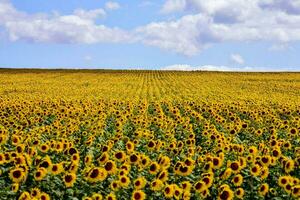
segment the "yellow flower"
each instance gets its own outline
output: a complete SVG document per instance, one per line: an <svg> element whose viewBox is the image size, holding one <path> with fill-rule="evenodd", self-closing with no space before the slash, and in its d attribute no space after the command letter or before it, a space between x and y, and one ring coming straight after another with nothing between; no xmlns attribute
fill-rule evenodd
<svg viewBox="0 0 300 200"><path fill-rule="evenodd" d="M147 182L147 181L144 177L140 177L138 178L134 181L134 185L135 189L139 190L145 187L145 186Z"/></svg>
<svg viewBox="0 0 300 200"><path fill-rule="evenodd" d="M261 167L257 164L255 164L255 165L251 167L250 172L253 176L259 176L259 175L261 171Z"/></svg>
<svg viewBox="0 0 300 200"><path fill-rule="evenodd" d="M115 191L119 190L120 186L120 181L115 181L117 180L113 181L112 181L110 185L111 189L114 191Z"/></svg>
<svg viewBox="0 0 300 200"><path fill-rule="evenodd" d="M229 200L233 199L234 195L234 192L230 189L229 185L228 187L224 187L219 193L218 199L221 200Z"/></svg>
<svg viewBox="0 0 300 200"><path fill-rule="evenodd" d="M44 192L43 191L40 195L40 200L51 200L51 199L49 195L50 194L48 194Z"/></svg>
<svg viewBox="0 0 300 200"><path fill-rule="evenodd" d="M285 187L289 182L290 184L290 177L286 176L283 176L279 177L278 181L278 185L281 187Z"/></svg>
<svg viewBox="0 0 300 200"><path fill-rule="evenodd" d="M126 144L126 150L129 152L133 152L134 148L134 143L133 143L130 141L129 140Z"/></svg>
<svg viewBox="0 0 300 200"><path fill-rule="evenodd" d="M31 197L29 193L25 191L26 192L24 192L19 196L18 200L31 200Z"/></svg>
<svg viewBox="0 0 300 200"><path fill-rule="evenodd" d="M229 178L232 174L232 169L231 168L227 168L223 173L221 176L222 179L225 180Z"/></svg>
<svg viewBox="0 0 300 200"><path fill-rule="evenodd" d="M149 168L149 170L150 174L154 174L153 175L157 174L160 168L160 165L156 162L152 162Z"/></svg>
<svg viewBox="0 0 300 200"><path fill-rule="evenodd" d="M63 172L63 170L64 170L62 165L60 164L52 164L51 168L50 169L50 173L54 175L57 175Z"/></svg>
<svg viewBox="0 0 300 200"><path fill-rule="evenodd" d="M26 176L26 175L23 168L15 168L11 170L9 174L11 180L15 183L19 183L25 180Z"/></svg>
<svg viewBox="0 0 300 200"><path fill-rule="evenodd" d="M130 181L129 177L125 176L121 176L119 179L119 182L122 187L127 188L129 186L130 182Z"/></svg>
<svg viewBox="0 0 300 200"><path fill-rule="evenodd" d="M300 185L297 185L293 187L292 190L292 195L295 199L296 198L300 197Z"/></svg>
<svg viewBox="0 0 300 200"><path fill-rule="evenodd" d="M99 167L95 167L91 169L88 173L87 178L88 182L92 182L92 183L96 182L103 181L105 180L107 176L107 171L103 168Z"/></svg>
<svg viewBox="0 0 300 200"><path fill-rule="evenodd" d="M183 181L181 184L182 189L185 191L190 191L192 188L192 184L188 181Z"/></svg>
<svg viewBox="0 0 300 200"><path fill-rule="evenodd" d="M174 194L174 186L172 185L166 185L166 187L164 189L164 196L167 198L172 198Z"/></svg>
<svg viewBox="0 0 300 200"><path fill-rule="evenodd" d="M166 170L161 171L160 173L158 173L156 177L158 178L156 179L159 179L164 182L168 180L168 171Z"/></svg>
<svg viewBox="0 0 300 200"><path fill-rule="evenodd" d="M19 187L19 183L13 183L12 186L12 191L16 193L17 191L18 193Z"/></svg>
<svg viewBox="0 0 300 200"><path fill-rule="evenodd" d="M44 168L38 168L38 169L34 174L34 176L35 180L40 181L44 179L44 178L47 174L47 170Z"/></svg>
<svg viewBox="0 0 300 200"><path fill-rule="evenodd" d="M103 198L103 196L102 195L98 193L94 193L92 196L92 199L95 200L102 200Z"/></svg>
<svg viewBox="0 0 300 200"><path fill-rule="evenodd" d="M76 181L76 174L72 173L66 173L63 178L64 183L67 188L72 187L73 187L73 186Z"/></svg>
<svg viewBox="0 0 300 200"><path fill-rule="evenodd" d="M240 174L236 175L235 175L232 180L233 184L238 187L242 185L243 181L243 176Z"/></svg>
<svg viewBox="0 0 300 200"><path fill-rule="evenodd" d="M141 190L135 190L134 192L133 190L132 196L132 200L144 200L146 198L146 194Z"/></svg>
<svg viewBox="0 0 300 200"><path fill-rule="evenodd" d="M155 179L155 180L151 182L150 187L150 189L154 191L158 191L162 190L164 185L162 181L158 179Z"/></svg>
<svg viewBox="0 0 300 200"><path fill-rule="evenodd" d="M243 188L238 188L235 190L235 194L238 199L243 199L245 192Z"/></svg>
<svg viewBox="0 0 300 200"><path fill-rule="evenodd" d="M259 187L258 192L261 196L264 196L268 193L269 189L269 185L266 183L263 184Z"/></svg>
<svg viewBox="0 0 300 200"><path fill-rule="evenodd" d="M109 193L106 197L106 200L116 200L117 199L115 194L113 192Z"/></svg>
<svg viewBox="0 0 300 200"><path fill-rule="evenodd" d="M295 164L293 160L291 159L290 159L285 163L284 168L286 173L289 173L293 171L294 169Z"/></svg>
<svg viewBox="0 0 300 200"><path fill-rule="evenodd" d="M41 192L39 188L35 188L31 189L31 192L30 193L32 198L40 198Z"/></svg>
<svg viewBox="0 0 300 200"><path fill-rule="evenodd" d="M199 181L194 184L194 189L195 191L200 193L207 189L206 183L203 181Z"/></svg>

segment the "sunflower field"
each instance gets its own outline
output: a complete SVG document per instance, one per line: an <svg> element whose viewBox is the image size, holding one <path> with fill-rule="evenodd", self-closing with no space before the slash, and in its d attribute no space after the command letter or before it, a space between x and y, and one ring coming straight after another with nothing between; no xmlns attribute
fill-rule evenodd
<svg viewBox="0 0 300 200"><path fill-rule="evenodd" d="M78 200L151 199L218 199L222 200L237 199L300 199L300 73L243 73L152 71L72 70L12 70L0 69L0 199L39 200L62 199Z"/></svg>

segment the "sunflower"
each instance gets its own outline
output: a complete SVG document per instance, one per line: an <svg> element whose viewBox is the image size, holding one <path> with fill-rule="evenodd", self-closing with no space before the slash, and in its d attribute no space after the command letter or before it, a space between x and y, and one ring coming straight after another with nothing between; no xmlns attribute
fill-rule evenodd
<svg viewBox="0 0 300 200"><path fill-rule="evenodd" d="M260 162L262 165L267 167L268 166L271 164L271 157L269 156L262 156Z"/></svg>
<svg viewBox="0 0 300 200"><path fill-rule="evenodd" d="M95 200L102 200L103 198L103 196L102 195L98 193L94 193L92 196L92 199Z"/></svg>
<svg viewBox="0 0 300 200"><path fill-rule="evenodd" d="M93 155L91 154L89 154L85 156L84 160L85 166L90 166L92 164L93 160Z"/></svg>
<svg viewBox="0 0 300 200"><path fill-rule="evenodd" d="M26 177L26 175L23 168L18 167L13 169L12 169L9 174L10 179L15 183L19 183L24 181Z"/></svg>
<svg viewBox="0 0 300 200"><path fill-rule="evenodd" d="M126 153L123 151L119 151L115 153L114 156L115 160L119 162L124 162L126 158Z"/></svg>
<svg viewBox="0 0 300 200"><path fill-rule="evenodd" d="M177 199L181 199L181 194L182 196L183 190L179 187L177 186L179 185L174 184L174 198Z"/></svg>
<svg viewBox="0 0 300 200"><path fill-rule="evenodd" d="M269 189L269 185L266 183L262 184L258 189L258 191L259 195L264 196L268 193Z"/></svg>
<svg viewBox="0 0 300 200"><path fill-rule="evenodd" d="M185 191L190 191L192 188L192 184L188 181L183 181L181 184L181 188Z"/></svg>
<svg viewBox="0 0 300 200"><path fill-rule="evenodd" d="M102 153L102 154L99 158L98 160L100 164L105 164L109 159L109 154L106 152Z"/></svg>
<svg viewBox="0 0 300 200"><path fill-rule="evenodd" d="M168 180L168 174L169 174L167 170L163 169L165 170L163 170L157 174L156 178L157 178L164 182Z"/></svg>
<svg viewBox="0 0 300 200"><path fill-rule="evenodd" d="M271 155L276 158L279 158L281 155L282 154L280 148L276 147L278 148L274 148L271 152Z"/></svg>
<svg viewBox="0 0 300 200"><path fill-rule="evenodd" d="M72 163L76 163L76 164L80 161L80 157L79 153L77 153L72 155L71 156L71 161Z"/></svg>
<svg viewBox="0 0 300 200"><path fill-rule="evenodd" d="M112 192L110 193L106 196L106 200L117 200L117 199L116 195Z"/></svg>
<svg viewBox="0 0 300 200"><path fill-rule="evenodd" d="M260 177L262 180L266 179L269 175L269 168L268 167L264 167L261 169L261 173Z"/></svg>
<svg viewBox="0 0 300 200"><path fill-rule="evenodd" d="M254 146L250 146L248 150L248 152L252 155L256 155L258 151L256 147Z"/></svg>
<svg viewBox="0 0 300 200"><path fill-rule="evenodd" d="M133 152L133 151L135 147L134 148L134 143L130 141L129 140L126 144L126 148L127 152L130 152L128 153L132 152Z"/></svg>
<svg viewBox="0 0 300 200"><path fill-rule="evenodd" d="M200 193L207 189L206 183L203 181L199 181L195 183L194 186L194 190L199 193Z"/></svg>
<svg viewBox="0 0 300 200"><path fill-rule="evenodd" d="M219 169L222 165L223 163L222 164L223 160L222 159L218 157L214 157L212 160L214 170L215 169Z"/></svg>
<svg viewBox="0 0 300 200"><path fill-rule="evenodd" d="M41 192L40 196L40 200L51 200L50 196L48 196L50 195L44 192Z"/></svg>
<svg viewBox="0 0 300 200"><path fill-rule="evenodd" d="M50 148L48 145L49 144L43 143L45 144L41 144L39 148L39 150L43 153L47 153Z"/></svg>
<svg viewBox="0 0 300 200"><path fill-rule="evenodd" d="M154 191L158 191L162 190L164 185L162 181L158 179L155 179L155 180L151 182L150 187L150 189Z"/></svg>
<svg viewBox="0 0 300 200"><path fill-rule="evenodd" d="M235 190L235 194L238 199L243 199L245 192L243 188L238 188Z"/></svg>
<svg viewBox="0 0 300 200"><path fill-rule="evenodd" d="M212 176L206 176L202 178L202 180L205 184L207 188L210 188L211 187L213 183L213 179L214 175L210 175Z"/></svg>
<svg viewBox="0 0 300 200"><path fill-rule="evenodd" d="M2 153L0 153L0 165L3 165L5 162L5 155Z"/></svg>
<svg viewBox="0 0 300 200"><path fill-rule="evenodd" d="M172 198L174 194L174 185L166 185L166 187L164 189L164 196L167 198Z"/></svg>
<svg viewBox="0 0 300 200"><path fill-rule="evenodd" d="M153 175L157 174L160 168L160 165L156 162L152 162L149 167L149 173Z"/></svg>
<svg viewBox="0 0 300 200"><path fill-rule="evenodd" d="M293 193L292 192L292 185L293 184L289 183L284 186L284 190L289 194Z"/></svg>
<svg viewBox="0 0 300 200"><path fill-rule="evenodd" d="M23 192L19 197L18 200L31 200L31 196L30 196L29 192L25 192L27 191Z"/></svg>
<svg viewBox="0 0 300 200"><path fill-rule="evenodd" d="M31 189L31 192L30 193L32 198L36 198L39 199L41 194L41 192L39 188L35 188Z"/></svg>
<svg viewBox="0 0 300 200"><path fill-rule="evenodd" d="M135 153L131 153L131 155L129 157L129 162L133 165L138 164L139 160L139 156Z"/></svg>
<svg viewBox="0 0 300 200"><path fill-rule="evenodd" d="M63 168L62 164L52 164L51 168L50 169L50 173L54 175L57 175L63 172L64 169Z"/></svg>
<svg viewBox="0 0 300 200"><path fill-rule="evenodd" d="M45 168L41 167L42 168L38 168L34 174L34 178L36 181L40 181L44 179L47 174L47 170Z"/></svg>
<svg viewBox="0 0 300 200"><path fill-rule="evenodd" d="M93 168L88 172L87 177L88 182L92 182L92 183L100 181L104 181L106 178L108 174L106 170L103 168L99 167L95 167Z"/></svg>
<svg viewBox="0 0 300 200"><path fill-rule="evenodd" d="M52 163L50 158L48 155L40 162L38 167L40 168L44 168L48 171L50 171L51 167L52 167Z"/></svg>
<svg viewBox="0 0 300 200"><path fill-rule="evenodd" d="M285 163L284 168L285 172L288 173L292 172L294 170L295 164L293 160L291 159L290 159Z"/></svg>
<svg viewBox="0 0 300 200"><path fill-rule="evenodd" d="M210 161L206 163L205 164L203 168L205 172L209 172L213 170L214 166L212 162Z"/></svg>
<svg viewBox="0 0 300 200"><path fill-rule="evenodd" d="M109 160L105 163L104 168L108 174L115 174L117 172L117 168L115 162L111 160Z"/></svg>
<svg viewBox="0 0 300 200"><path fill-rule="evenodd" d="M243 183L243 176L240 174L236 175L235 175L232 180L232 183L236 186L238 187L242 185Z"/></svg>
<svg viewBox="0 0 300 200"><path fill-rule="evenodd" d="M226 187L220 191L218 198L220 200L229 200L233 199L234 195L234 192L228 187L230 186Z"/></svg>
<svg viewBox="0 0 300 200"><path fill-rule="evenodd" d="M127 176L121 176L119 179L120 186L125 187L123 188L127 188L129 186L130 182L130 178Z"/></svg>
<svg viewBox="0 0 300 200"><path fill-rule="evenodd" d="M11 189L13 193L14 191L14 193L18 192L19 188L19 183L13 183Z"/></svg>
<svg viewBox="0 0 300 200"><path fill-rule="evenodd" d="M76 174L72 173L66 173L63 178L64 183L67 188L72 187L73 187L73 186L76 181Z"/></svg>
<svg viewBox="0 0 300 200"><path fill-rule="evenodd" d="M240 163L237 161L232 161L234 162L229 162L227 165L227 167L231 168L232 172L234 173L238 173L240 170Z"/></svg>
<svg viewBox="0 0 300 200"><path fill-rule="evenodd" d="M146 194L141 190L135 190L134 192L133 190L132 196L132 200L142 200L146 199Z"/></svg>
<svg viewBox="0 0 300 200"><path fill-rule="evenodd" d="M255 165L251 167L250 172L253 176L259 176L259 175L261 171L261 167L257 164L255 164Z"/></svg>
<svg viewBox="0 0 300 200"><path fill-rule="evenodd" d="M280 177L279 177L278 181L278 185L281 187L285 187L285 185L287 185L290 181L290 177L286 176L282 176Z"/></svg>
<svg viewBox="0 0 300 200"><path fill-rule="evenodd" d="M138 178L134 181L134 185L135 189L139 190L145 187L147 182L147 181L144 177L140 177Z"/></svg>
<svg viewBox="0 0 300 200"><path fill-rule="evenodd" d="M300 197L300 185L297 185L293 187L292 190L292 195L295 199L296 198Z"/></svg>
<svg viewBox="0 0 300 200"><path fill-rule="evenodd" d="M120 186L120 182L115 180L116 181L112 181L110 184L110 188L114 191L115 191L119 190Z"/></svg>
<svg viewBox="0 0 300 200"><path fill-rule="evenodd" d="M192 165L191 167L189 167L184 164L183 164L181 165L180 165L178 170L180 175L183 176L187 176L191 174L193 170L193 169Z"/></svg>
<svg viewBox="0 0 300 200"><path fill-rule="evenodd" d="M232 174L232 169L230 168L228 168L222 173L221 178L224 180L228 179Z"/></svg>

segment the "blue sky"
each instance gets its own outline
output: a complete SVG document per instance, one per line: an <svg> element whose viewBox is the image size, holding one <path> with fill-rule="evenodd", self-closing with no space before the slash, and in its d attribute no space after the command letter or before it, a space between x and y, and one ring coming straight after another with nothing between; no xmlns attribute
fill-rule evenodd
<svg viewBox="0 0 300 200"><path fill-rule="evenodd" d="M29 68L33 67L48 68L85 68L160 69L177 69L190 70L197 69L261 71L277 71L283 70L300 71L300 1L278 0L217 0L213 1L195 0L174 0L140 1L136 0L124 1L70 0L62 5L61 0L42 1L38 0L0 0L0 67L6 67Z"/></svg>

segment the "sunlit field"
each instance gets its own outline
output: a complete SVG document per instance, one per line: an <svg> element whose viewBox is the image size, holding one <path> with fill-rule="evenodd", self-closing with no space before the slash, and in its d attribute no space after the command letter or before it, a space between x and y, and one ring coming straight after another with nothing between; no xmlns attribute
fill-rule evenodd
<svg viewBox="0 0 300 200"><path fill-rule="evenodd" d="M150 71L69 70L11 70L1 69L0 74L0 199L33 199L37 200L60 199L84 200L115 199L225 199L300 199L300 73L245 73Z"/></svg>

